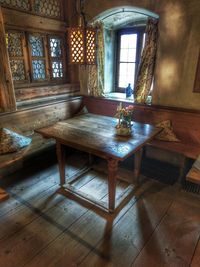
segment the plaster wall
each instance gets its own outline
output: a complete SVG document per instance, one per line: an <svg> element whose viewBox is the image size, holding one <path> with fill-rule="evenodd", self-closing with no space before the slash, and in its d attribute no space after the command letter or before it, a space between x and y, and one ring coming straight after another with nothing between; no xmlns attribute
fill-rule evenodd
<svg viewBox="0 0 200 267"><path fill-rule="evenodd" d="M108 9L116 7L128 6L132 6L148 10L158 14L160 18L159 21L159 41L155 74L155 78L153 96L153 104L197 109L200 110L200 93L194 93L193 90L200 40L200 0L127 0L86 0L85 12L92 18L98 15Z"/></svg>

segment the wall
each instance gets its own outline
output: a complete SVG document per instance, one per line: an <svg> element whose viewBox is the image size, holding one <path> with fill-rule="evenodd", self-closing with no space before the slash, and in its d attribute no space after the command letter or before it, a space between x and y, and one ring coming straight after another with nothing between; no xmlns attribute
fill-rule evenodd
<svg viewBox="0 0 200 267"><path fill-rule="evenodd" d="M193 93L193 89L196 69L197 65L197 59L199 51L200 37L200 15L200 0L170 0L166 1L154 0L99 0L95 1L91 0L87 0L85 9L89 17L94 17L108 9L119 6L133 6L146 9L156 13L160 16L159 29L159 44L157 58L156 70L153 97L153 104L172 106L197 109L200 110L200 93Z"/></svg>

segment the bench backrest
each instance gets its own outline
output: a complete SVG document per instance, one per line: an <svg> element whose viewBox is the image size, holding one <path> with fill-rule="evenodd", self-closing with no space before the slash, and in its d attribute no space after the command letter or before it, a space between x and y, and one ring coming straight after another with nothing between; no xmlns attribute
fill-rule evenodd
<svg viewBox="0 0 200 267"><path fill-rule="evenodd" d="M32 108L29 108L8 113L4 113L0 114L0 128L2 127L14 129L18 130L21 132L27 132L32 131L36 129L50 125L58 121L66 119L70 117L79 112L82 106L82 97L73 97L75 98L70 98L66 100L49 104L44 105Z"/></svg>
<svg viewBox="0 0 200 267"><path fill-rule="evenodd" d="M156 106L141 105L137 104L133 104L134 106L134 110L133 119L136 121L145 123L154 124L154 125L159 122L166 120L171 120L174 131L179 139L184 142L189 143L194 143L200 144L200 111L182 109ZM89 112L102 115L113 116L116 114L116 109L120 101L114 100L103 99L99 99L92 97L84 97L84 102ZM122 106L128 106L131 102L124 102Z"/></svg>

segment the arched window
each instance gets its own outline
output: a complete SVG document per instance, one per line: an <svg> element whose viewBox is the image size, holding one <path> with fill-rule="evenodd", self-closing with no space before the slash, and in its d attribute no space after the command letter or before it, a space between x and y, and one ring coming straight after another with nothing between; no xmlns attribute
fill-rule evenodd
<svg viewBox="0 0 200 267"><path fill-rule="evenodd" d="M147 22L149 17L157 18L159 17L155 14L146 10L141 9L132 7L118 7L106 11L97 16L93 21L99 21L103 22L104 28L105 55L104 74L104 82L105 94L112 97L125 97L125 89L130 82L132 88L134 89L139 64L143 47L144 47L145 37L145 30Z"/></svg>

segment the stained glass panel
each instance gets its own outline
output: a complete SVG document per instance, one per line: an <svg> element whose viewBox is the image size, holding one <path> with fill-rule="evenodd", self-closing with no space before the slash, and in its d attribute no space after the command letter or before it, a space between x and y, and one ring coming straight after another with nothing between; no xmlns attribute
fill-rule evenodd
<svg viewBox="0 0 200 267"><path fill-rule="evenodd" d="M10 57L19 57L23 56L22 43L21 36L23 35L20 33L12 33L8 32L6 35L7 40L7 44L8 52Z"/></svg>
<svg viewBox="0 0 200 267"><path fill-rule="evenodd" d="M52 72L53 78L62 78L63 76L63 65L61 61L53 61L52 64Z"/></svg>
<svg viewBox="0 0 200 267"><path fill-rule="evenodd" d="M0 0L0 4L3 6L7 6L21 9L26 10L30 10L30 5L29 0Z"/></svg>
<svg viewBox="0 0 200 267"><path fill-rule="evenodd" d="M62 52L61 49L61 39L54 37L56 38L50 38L50 43L51 57L61 57Z"/></svg>
<svg viewBox="0 0 200 267"><path fill-rule="evenodd" d="M32 61L33 75L33 79L36 80L44 80L46 77L45 68L45 64L44 60L34 60Z"/></svg>
<svg viewBox="0 0 200 267"><path fill-rule="evenodd" d="M31 35L29 36L29 40L31 47L31 55L37 57L43 57L44 55L43 39L41 36L37 36Z"/></svg>
<svg viewBox="0 0 200 267"><path fill-rule="evenodd" d="M25 79L25 74L24 61L22 60L10 60L10 64L13 80L16 81L25 80L26 78Z"/></svg>
<svg viewBox="0 0 200 267"><path fill-rule="evenodd" d="M38 14L40 14L52 17L60 18L61 16L61 11L60 0L35 0L34 7L34 11Z"/></svg>

